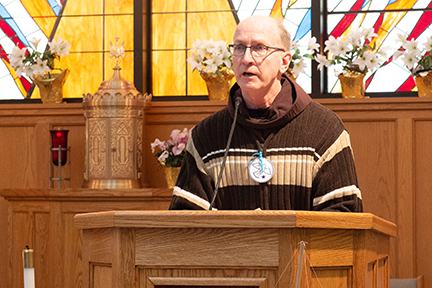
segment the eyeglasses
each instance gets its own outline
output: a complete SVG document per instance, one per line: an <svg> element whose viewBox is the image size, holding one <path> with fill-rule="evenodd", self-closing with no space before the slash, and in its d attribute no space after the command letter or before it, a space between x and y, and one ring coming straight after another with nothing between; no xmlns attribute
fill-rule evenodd
<svg viewBox="0 0 432 288"><path fill-rule="evenodd" d="M250 48L253 57L264 57L268 55L269 54L268 49L273 49L279 51L285 51L284 49L276 47L272 47L260 44L256 45L247 46L240 44L231 44L227 46L230 48L231 52L234 56L243 56L248 48Z"/></svg>

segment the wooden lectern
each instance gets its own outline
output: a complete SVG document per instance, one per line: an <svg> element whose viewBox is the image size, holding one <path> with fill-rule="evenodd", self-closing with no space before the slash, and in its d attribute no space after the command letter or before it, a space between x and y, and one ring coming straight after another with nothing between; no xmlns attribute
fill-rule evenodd
<svg viewBox="0 0 432 288"><path fill-rule="evenodd" d="M75 227L83 230L83 260L84 264L83 287L96 288L107 287L124 288L225 287L258 287L262 288L285 287L295 287L298 267L299 243L303 240L306 244L302 266L301 287L389 287L389 257L390 237L396 235L396 228L394 224L368 213L345 213L290 211L261 211L119 211L79 214L74 217Z"/></svg>

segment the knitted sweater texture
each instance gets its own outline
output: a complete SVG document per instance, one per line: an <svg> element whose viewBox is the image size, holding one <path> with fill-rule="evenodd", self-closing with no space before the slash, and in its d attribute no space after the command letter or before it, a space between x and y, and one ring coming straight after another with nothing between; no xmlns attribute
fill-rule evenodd
<svg viewBox="0 0 432 288"><path fill-rule="evenodd" d="M215 203L213 208L221 210L251 210L259 208L265 210L295 210L363 212L362 203L349 136L342 122L335 113L315 102L293 81L283 77L281 91L272 104L263 119L251 118L244 102L240 105L239 114ZM205 119L194 128L187 146L187 152L174 190L170 209L208 209L214 192L233 118L235 97L242 97L240 88L235 84L230 93L230 98L227 107ZM265 183L258 183L251 178L248 171L248 163L255 158L254 153L261 152L263 157L271 161L274 167L274 176Z"/></svg>

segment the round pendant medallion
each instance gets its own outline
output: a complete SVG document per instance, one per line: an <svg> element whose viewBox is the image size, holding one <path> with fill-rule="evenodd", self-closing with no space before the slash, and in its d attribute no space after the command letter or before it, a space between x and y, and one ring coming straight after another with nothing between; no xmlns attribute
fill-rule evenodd
<svg viewBox="0 0 432 288"><path fill-rule="evenodd" d="M248 167L249 173L249 174L253 180L260 183L264 183L268 181L273 177L274 173L274 167L270 161L270 160L264 158L257 158L252 161ZM262 163L262 167L261 169L261 164L260 159L261 159Z"/></svg>

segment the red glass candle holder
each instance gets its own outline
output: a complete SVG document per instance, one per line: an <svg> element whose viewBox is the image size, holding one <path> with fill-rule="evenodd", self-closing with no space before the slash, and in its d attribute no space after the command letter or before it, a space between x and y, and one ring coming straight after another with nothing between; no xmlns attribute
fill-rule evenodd
<svg viewBox="0 0 432 288"><path fill-rule="evenodd" d="M50 130L52 141L51 151L52 153L52 161L55 166L59 166L58 165L62 166L66 164L67 160L67 152L68 148L67 146L68 134L69 130Z"/></svg>

